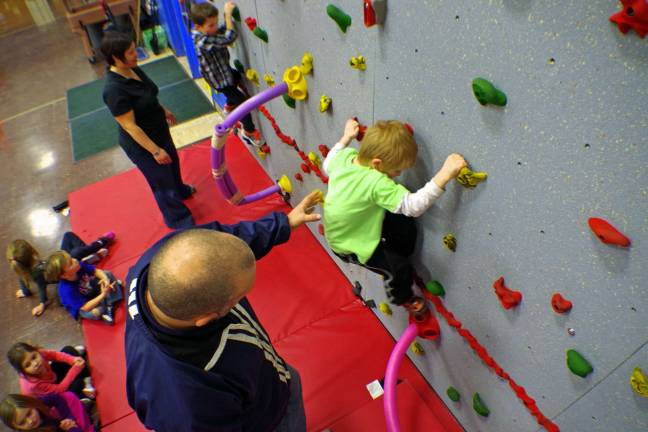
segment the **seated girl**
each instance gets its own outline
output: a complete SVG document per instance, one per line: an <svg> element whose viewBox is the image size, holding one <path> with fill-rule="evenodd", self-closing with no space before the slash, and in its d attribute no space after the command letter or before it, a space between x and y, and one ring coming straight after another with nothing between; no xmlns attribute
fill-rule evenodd
<svg viewBox="0 0 648 432"><path fill-rule="evenodd" d="M64 251L57 251L50 256L46 264L45 273L47 280L58 281L58 294L62 304L74 319L81 318L95 320L102 320L111 326L114 322L114 304L123 298L121 282L115 279L111 272L101 270L92 265L77 260Z"/></svg>
<svg viewBox="0 0 648 432"><path fill-rule="evenodd" d="M93 432L94 428L83 405L73 393L66 392L59 394L51 394L37 398L25 395L11 394L4 398L0 403L0 417L5 425L13 430L28 431L54 431L77 432Z"/></svg>

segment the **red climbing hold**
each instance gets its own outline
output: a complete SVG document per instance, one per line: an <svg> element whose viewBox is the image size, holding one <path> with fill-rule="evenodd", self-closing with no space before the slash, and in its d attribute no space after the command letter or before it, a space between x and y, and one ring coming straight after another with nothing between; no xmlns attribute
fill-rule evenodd
<svg viewBox="0 0 648 432"><path fill-rule="evenodd" d="M326 145L322 144L321 143L318 147L319 150L321 154L324 158L326 158L330 150Z"/></svg>
<svg viewBox="0 0 648 432"><path fill-rule="evenodd" d="M556 313L564 314L570 311L572 307L572 302L566 299L559 293L555 293L552 297L551 302L552 307Z"/></svg>
<svg viewBox="0 0 648 432"><path fill-rule="evenodd" d="M356 139L360 142L364 137L365 132L367 128L367 126L363 125L359 122L358 117L353 117L353 118L357 123L358 121L359 129Z"/></svg>
<svg viewBox="0 0 648 432"><path fill-rule="evenodd" d="M272 154L271 153L270 147L266 144L268 143L265 143L261 145L261 149L264 153L268 154Z"/></svg>
<svg viewBox="0 0 648 432"><path fill-rule="evenodd" d="M318 227L318 231L320 235L324 236L325 232L324 230L324 226L321 224L319 224Z"/></svg>
<svg viewBox="0 0 648 432"><path fill-rule="evenodd" d="M504 278L502 276L492 284L498 297L502 305L505 309L509 309L516 306L520 303L522 299L522 295L519 291L515 291L510 289L505 286Z"/></svg>
<svg viewBox="0 0 648 432"><path fill-rule="evenodd" d="M303 182L303 175L302 177L301 173L295 173L294 176L295 179L301 182Z"/></svg>
<svg viewBox="0 0 648 432"><path fill-rule="evenodd" d="M409 322L415 324L417 328L417 332L418 336L431 340L436 340L440 335L440 328L436 317L434 313L430 310L428 310L423 317L415 317L414 314L410 313Z"/></svg>
<svg viewBox="0 0 648 432"><path fill-rule="evenodd" d="M625 34L632 28L642 39L648 32L648 2L645 0L621 0L623 10L610 16L609 20L617 25L620 31Z"/></svg>
<svg viewBox="0 0 648 432"><path fill-rule="evenodd" d="M409 131L412 136L414 133L413 127L408 123L404 123L405 128Z"/></svg>
<svg viewBox="0 0 648 432"><path fill-rule="evenodd" d="M256 19L250 17L246 17L248 18L245 18L245 22L249 29L252 31L257 27L257 23Z"/></svg>
<svg viewBox="0 0 648 432"><path fill-rule="evenodd" d="M597 218L589 218L588 223L591 229L601 241L607 244L611 244L626 247L630 246L631 240L624 235L608 222L603 219Z"/></svg>
<svg viewBox="0 0 648 432"><path fill-rule="evenodd" d="M307 174L311 172L311 170L309 166L307 164L303 163L300 166L302 171Z"/></svg>
<svg viewBox="0 0 648 432"><path fill-rule="evenodd" d="M376 24L376 16L374 8L371 0L364 0L364 23L365 27L370 27Z"/></svg>

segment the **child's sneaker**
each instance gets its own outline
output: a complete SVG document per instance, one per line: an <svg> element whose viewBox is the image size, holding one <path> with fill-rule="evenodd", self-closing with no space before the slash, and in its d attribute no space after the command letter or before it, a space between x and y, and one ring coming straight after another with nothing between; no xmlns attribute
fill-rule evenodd
<svg viewBox="0 0 648 432"><path fill-rule="evenodd" d="M116 237L114 232L110 231L105 233L99 238L99 240L102 244L102 246L106 246L114 242L115 238Z"/></svg>
<svg viewBox="0 0 648 432"><path fill-rule="evenodd" d="M113 306L108 306L105 311L101 316L102 321L110 325L114 325L114 310Z"/></svg>
<svg viewBox="0 0 648 432"><path fill-rule="evenodd" d="M108 249L104 248L102 248L95 253L87 256L80 261L85 262L90 264L94 264L98 262L104 258L108 255Z"/></svg>
<svg viewBox="0 0 648 432"><path fill-rule="evenodd" d="M248 145L253 146L257 148L261 148L262 144L260 134L258 130L256 130L249 135L244 129L238 129L238 135L241 140Z"/></svg>
<svg viewBox="0 0 648 432"><path fill-rule="evenodd" d="M86 347L83 345L75 345L74 348L79 354L80 356L84 356L86 352Z"/></svg>
<svg viewBox="0 0 648 432"><path fill-rule="evenodd" d="M223 112L226 116L227 115L235 109L237 107L234 105L228 104L226 103L223 107Z"/></svg>

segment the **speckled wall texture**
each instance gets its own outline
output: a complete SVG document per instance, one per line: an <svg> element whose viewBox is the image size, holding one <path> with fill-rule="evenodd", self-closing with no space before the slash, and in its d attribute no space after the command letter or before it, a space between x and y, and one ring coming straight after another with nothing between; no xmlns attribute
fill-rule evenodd
<svg viewBox="0 0 648 432"><path fill-rule="evenodd" d="M368 29L363 26L362 0L334 2L354 18L345 35L325 13L327 2L311 0L242 0L238 2L243 17L253 16L270 37L267 45L252 35L244 25L236 50L246 65L279 81L284 68L299 63L304 50L314 54L314 74L308 77L310 97L292 110L279 99L266 105L286 134L293 136L305 151L316 151L320 142L332 146L341 135L345 118L356 115L365 123L394 118L411 123L420 149L418 164L399 180L412 189L418 188L438 170L448 153L461 152L476 170L489 172L488 181L469 191L452 182L441 200L419 220L420 248L415 261L422 274L442 282L446 289L445 303L502 366L537 402L539 409L565 431L637 432L648 430L648 400L634 393L627 382L634 366L648 370L648 41L631 32L624 36L607 18L621 7L612 0L565 1L485 0L389 1L385 25ZM468 431L514 432L540 430L536 422L507 385L478 360L457 332L441 321L442 336L439 342L421 341L427 355L412 359ZM260 124L273 152L263 163L271 175L298 173L300 160L294 151L278 141L267 120ZM632 247L625 249L602 244L587 228L589 216L604 217L633 239ZM506 108L481 107L472 95L470 81L479 76L489 79L509 96ZM363 270L339 263L350 279L362 281L365 297L383 301L385 296L379 279ZM499 276L525 297L517 309L503 310L491 286ZM595 371L584 379L571 374L565 364L565 350L575 348L591 362ZM560 316L551 311L550 297L557 290L575 304L569 315ZM392 317L378 316L393 334L400 335L406 324L406 316L397 309ZM489 419L480 418L472 409L469 399L478 391L492 410ZM311 174L300 184L295 182L295 201L322 183ZM368 69L362 73L349 67L349 57L364 54ZM455 254L442 247L442 237L452 231L459 242ZM319 114L319 96L324 93L334 99L331 112ZM463 394L460 404L452 403L444 393L451 384Z"/></svg>

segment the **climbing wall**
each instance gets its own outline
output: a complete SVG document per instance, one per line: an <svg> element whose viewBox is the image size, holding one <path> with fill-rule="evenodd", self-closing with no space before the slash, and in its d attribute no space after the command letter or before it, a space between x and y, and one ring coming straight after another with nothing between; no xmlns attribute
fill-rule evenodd
<svg viewBox="0 0 648 432"><path fill-rule="evenodd" d="M419 147L419 163L399 180L414 190L434 175L450 152L461 152L475 170L488 172L488 181L468 190L453 182L438 203L419 220L420 235L416 266L426 279L437 279L445 288L444 303L516 383L537 403L537 409L565 431L644 431L648 429L648 399L634 392L627 381L636 365L648 372L648 290L648 268L648 39L641 39L632 30L625 36L607 18L621 9L613 0L574 2L518 0L389 0L385 25L364 28L361 0L334 2L354 19L346 34L326 14L326 2L297 0L238 1L241 17L253 16L270 37L267 45L240 23L241 37L232 54L260 74L261 89L247 83L254 93L266 88L262 75L267 72L279 83L285 68L299 63L305 50L314 55L314 72L308 76L309 98L290 109L280 98L265 104L283 132L294 138L301 150L316 152L320 142L332 146L341 135L346 118L357 116L366 125L380 119L398 119L412 124ZM419 341L426 353L412 359L468 431L533 431L541 429L510 387L479 359L461 336L440 317L442 336L437 342ZM273 153L261 162L272 176L300 173L298 152L278 140L269 122L263 118L260 125ZM605 245L588 229L588 217L605 218L633 240L630 248ZM480 106L469 85L478 76L489 80L509 97L506 107ZM364 297L379 303L385 300L380 279L359 268L339 263L351 281L362 283ZM494 292L492 283L503 275L508 286L523 293L523 301L516 307L505 311ZM595 369L583 379L566 368L566 349L577 349ZM326 188L315 175L302 173L303 183L294 180L294 203L314 188ZM396 338L406 326L406 315L394 307L392 317L375 312ZM549 301L556 291L573 302L573 309L566 315L554 314ZM486 419L471 409L473 393L478 392L492 412ZM366 58L366 72L351 69L348 59L361 54ZM444 248L441 238L451 232L457 239L456 253ZM322 115L318 108L321 93L333 98L331 109ZM451 384L463 395L460 403L451 402L444 392Z"/></svg>

